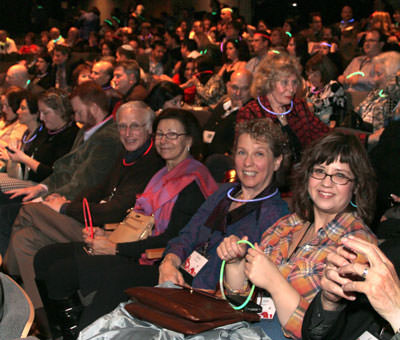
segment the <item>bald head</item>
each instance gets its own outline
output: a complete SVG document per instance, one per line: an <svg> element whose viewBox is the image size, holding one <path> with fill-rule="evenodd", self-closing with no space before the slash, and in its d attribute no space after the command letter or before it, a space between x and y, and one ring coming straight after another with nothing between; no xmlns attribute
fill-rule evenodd
<svg viewBox="0 0 400 340"><path fill-rule="evenodd" d="M113 76L113 66L111 62L102 60L93 65L92 68L90 78L99 85L103 87L109 85L109 83Z"/></svg>
<svg viewBox="0 0 400 340"><path fill-rule="evenodd" d="M27 84L29 77L28 71L26 67L22 65L18 64L11 66L7 71L6 78L6 82L11 86L17 86L23 88L25 88Z"/></svg>
<svg viewBox="0 0 400 340"><path fill-rule="evenodd" d="M60 35L60 30L56 27L52 27L49 32L50 38L54 40L58 38Z"/></svg>
<svg viewBox="0 0 400 340"><path fill-rule="evenodd" d="M227 89L228 95L232 101L233 106L242 106L251 99L250 90L251 85L253 77L252 73L245 69L243 69L232 73L230 80L227 85L228 85Z"/></svg>

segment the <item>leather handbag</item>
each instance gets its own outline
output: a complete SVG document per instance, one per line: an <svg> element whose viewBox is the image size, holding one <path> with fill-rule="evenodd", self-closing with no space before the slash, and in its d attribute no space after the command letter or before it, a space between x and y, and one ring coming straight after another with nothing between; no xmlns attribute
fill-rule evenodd
<svg viewBox="0 0 400 340"><path fill-rule="evenodd" d="M241 321L255 322L260 320L257 313L244 312L234 310L227 301L214 295L199 290L184 288L139 287L134 287L125 291L131 298L133 302L126 305L125 308L131 315L159 326L165 328L188 335L197 334L214 328Z"/></svg>
<svg viewBox="0 0 400 340"><path fill-rule="evenodd" d="M117 243L121 243L132 242L145 239L151 235L154 224L154 215L149 216L136 212L135 210L131 209L128 214L122 222L114 224L106 224L105 227L106 230L113 230L108 237L110 241ZM82 203L83 205L83 213L85 222L85 226L88 231L93 239L93 227L91 214L88 202L86 198L84 198Z"/></svg>
<svg viewBox="0 0 400 340"><path fill-rule="evenodd" d="M116 225L116 229L109 235L109 240L113 242L118 243L131 242L145 239L151 235L154 224L154 216L147 216L137 212L132 209L128 214L123 221Z"/></svg>

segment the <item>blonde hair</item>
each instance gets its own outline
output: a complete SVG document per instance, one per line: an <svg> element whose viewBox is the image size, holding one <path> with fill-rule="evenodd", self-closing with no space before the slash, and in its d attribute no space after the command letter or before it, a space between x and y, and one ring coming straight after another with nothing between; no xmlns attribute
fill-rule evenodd
<svg viewBox="0 0 400 340"><path fill-rule="evenodd" d="M253 97L264 95L272 92L276 85L276 83L284 77L294 74L298 80L299 84L301 84L301 72L302 68L297 59L286 53L282 52L278 54L270 54L263 58L259 65L251 86L251 93Z"/></svg>

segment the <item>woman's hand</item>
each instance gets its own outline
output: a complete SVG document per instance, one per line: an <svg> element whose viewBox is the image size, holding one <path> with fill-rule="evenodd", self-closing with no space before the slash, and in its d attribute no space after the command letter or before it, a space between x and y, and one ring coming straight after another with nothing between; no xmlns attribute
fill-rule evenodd
<svg viewBox="0 0 400 340"><path fill-rule="evenodd" d="M231 235L228 237L223 239L223 240L220 244L217 249L217 254L221 260L225 260L228 263L238 262L240 260L245 257L247 247L246 244L236 244L240 239L235 235ZM241 240L248 240L248 236L244 236Z"/></svg>
<svg viewBox="0 0 400 340"><path fill-rule="evenodd" d="M193 77L186 81L184 84L180 85L181 88L184 89L194 86L196 86L198 82L198 80L194 75Z"/></svg>
<svg viewBox="0 0 400 340"><path fill-rule="evenodd" d="M350 236L342 240L343 244L358 254L361 254L367 257L370 266L358 263L354 263L341 267L339 273L342 275L355 275L366 278L362 281L349 281L342 286L344 292L358 292L366 295L374 309L384 318L390 323L395 332L400 328L400 282L394 267L389 260L377 246L361 239Z"/></svg>
<svg viewBox="0 0 400 340"><path fill-rule="evenodd" d="M106 237L104 236L94 235L94 238L88 237L85 239L86 245L92 249L92 254L95 255L116 255L116 252L117 244L111 241Z"/></svg>
<svg viewBox="0 0 400 340"><path fill-rule="evenodd" d="M93 227L93 237L98 236L106 236L106 233L104 229L97 227ZM83 229L82 230L82 236L84 240L91 238L91 233L90 229L85 228Z"/></svg>
<svg viewBox="0 0 400 340"><path fill-rule="evenodd" d="M246 256L245 273L249 280L258 287L262 288L268 291L272 294L272 291L276 288L277 280L281 279L282 275L279 271L275 264L269 259L258 245L256 242L255 249L249 248Z"/></svg>
<svg viewBox="0 0 400 340"><path fill-rule="evenodd" d="M21 196L26 196L21 201L25 202L29 201L37 197L46 192L46 191L45 187L39 184L38 185L30 187L18 189L10 190L4 193L11 195L10 199Z"/></svg>
<svg viewBox="0 0 400 340"><path fill-rule="evenodd" d="M167 254L166 256L159 267L159 284L170 281L171 282L178 285L185 285L185 282L182 275L178 269L180 261L180 259L174 254Z"/></svg>
<svg viewBox="0 0 400 340"><path fill-rule="evenodd" d="M26 163L26 160L31 157L26 155L23 151L17 148L10 146L7 147L13 152L7 151L8 158L15 162Z"/></svg>
<svg viewBox="0 0 400 340"><path fill-rule="evenodd" d="M342 286L350 281L350 279L344 277L339 274L340 268L349 264L356 259L356 255L354 253L347 251L343 246L339 246L336 251L328 254L326 261L326 266L323 272L321 280L321 289L322 287L321 299L322 305L324 310L333 311L338 310L343 303L343 299L349 300L353 300L355 299L354 295L347 294L343 291Z"/></svg>

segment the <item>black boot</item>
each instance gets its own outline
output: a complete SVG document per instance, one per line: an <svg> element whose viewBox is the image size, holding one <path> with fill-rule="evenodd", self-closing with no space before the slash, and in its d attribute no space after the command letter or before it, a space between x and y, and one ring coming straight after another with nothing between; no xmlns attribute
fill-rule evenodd
<svg viewBox="0 0 400 340"><path fill-rule="evenodd" d="M64 340L74 340L78 337L79 333L79 321L83 308L79 297L76 292L74 295L68 298L60 300L53 300L49 299L49 303L53 306L54 311L58 326L59 326Z"/></svg>

